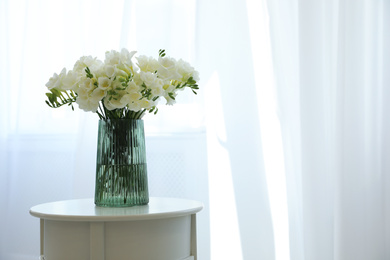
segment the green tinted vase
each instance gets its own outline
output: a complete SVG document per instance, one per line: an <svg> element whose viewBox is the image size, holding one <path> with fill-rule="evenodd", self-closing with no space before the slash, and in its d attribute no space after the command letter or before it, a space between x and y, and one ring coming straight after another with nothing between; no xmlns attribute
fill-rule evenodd
<svg viewBox="0 0 390 260"><path fill-rule="evenodd" d="M98 134L97 155L96 174L95 197L95 205L105 207L125 207L148 204L149 200L145 143L144 127L143 120L133 120L123 119L111 120L99 120Z"/></svg>

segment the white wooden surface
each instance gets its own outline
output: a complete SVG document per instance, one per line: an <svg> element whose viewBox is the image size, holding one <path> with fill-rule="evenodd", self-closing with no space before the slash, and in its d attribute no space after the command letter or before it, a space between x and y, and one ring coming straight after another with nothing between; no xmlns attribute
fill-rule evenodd
<svg viewBox="0 0 390 260"><path fill-rule="evenodd" d="M123 208L116 208L96 207L91 199L62 201L38 205L30 209L30 214L41 219L41 253L45 260L69 260L120 260L124 259L139 260L197 260L196 235L196 215L203 207L202 203L196 201L171 198L157 198L151 197L149 205Z"/></svg>

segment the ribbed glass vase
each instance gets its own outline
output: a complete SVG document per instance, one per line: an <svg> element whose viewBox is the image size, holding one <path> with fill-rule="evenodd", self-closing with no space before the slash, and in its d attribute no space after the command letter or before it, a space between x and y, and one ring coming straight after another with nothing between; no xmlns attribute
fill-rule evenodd
<svg viewBox="0 0 390 260"><path fill-rule="evenodd" d="M146 157L144 127L143 120L139 119L138 120L120 119L114 120L108 119L99 121L98 133L97 156L96 174L95 197L95 205L105 207L125 207L148 204L149 200Z"/></svg>

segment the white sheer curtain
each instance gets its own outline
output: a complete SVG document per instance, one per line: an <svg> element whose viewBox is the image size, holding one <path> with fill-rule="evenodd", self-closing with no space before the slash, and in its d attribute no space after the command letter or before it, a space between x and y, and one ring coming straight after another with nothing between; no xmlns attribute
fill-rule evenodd
<svg viewBox="0 0 390 260"><path fill-rule="evenodd" d="M50 110L44 103L45 83L53 72L58 72L65 66L69 68L82 54L103 57L105 51L123 47L153 56L159 48L165 48L170 55L188 60L201 72L201 90L196 98L184 95L177 105L160 109L159 115L146 117L148 164L151 195L189 198L204 201L205 207L198 217L199 259L302 260L389 259L389 193L386 188L390 184L389 171L390 124L387 119L389 108L389 49L390 4L384 0L367 1L325 0L314 1L246 0L192 0L52 1L2 0L0 4L0 221L0 260L36 259L39 253L39 221L28 214L29 207L45 202L93 196L97 116L80 111Z"/></svg>
<svg viewBox="0 0 390 260"><path fill-rule="evenodd" d="M29 207L46 202L78 198L93 197L96 141L97 117L77 109L73 112L69 109L50 109L45 103L45 84L54 72L58 72L64 67L71 68L76 60L85 55L91 55L103 60L105 51L125 47L143 54L156 56L159 49L165 49L169 56L185 59L198 68L195 53L195 39L196 4L195 0L181 1L174 0L164 1L151 0L141 1L68 1L34 1L18 0L14 1L0 1L0 90L0 178L0 259L37 259L39 255L39 221L28 214ZM147 149L150 196L180 197L199 200L208 205L206 143L201 91L197 97L191 93L180 95L175 107L164 107L163 101L158 115L145 117L145 129L147 133ZM202 258L207 259L209 250L208 206L199 216L200 231L199 252Z"/></svg>
<svg viewBox="0 0 390 260"><path fill-rule="evenodd" d="M210 231L211 259L274 259L274 246L273 231L267 187L264 169L260 124L252 53L251 46L251 32L249 26L247 5L245 1L237 0L226 1L222 0L200 0L198 4L198 37L197 47L205 94L207 137L210 214ZM263 10L259 9L257 15L263 20Z"/></svg>
<svg viewBox="0 0 390 260"><path fill-rule="evenodd" d="M389 194L387 190L389 183L389 130L388 115L390 98L388 89L390 82L388 74L390 53L388 49L389 37L390 6L388 1L289 1L288 6L285 1L268 1L273 52L279 110L283 138L288 197L290 244L291 259L341 260L348 259L390 259L389 234Z"/></svg>

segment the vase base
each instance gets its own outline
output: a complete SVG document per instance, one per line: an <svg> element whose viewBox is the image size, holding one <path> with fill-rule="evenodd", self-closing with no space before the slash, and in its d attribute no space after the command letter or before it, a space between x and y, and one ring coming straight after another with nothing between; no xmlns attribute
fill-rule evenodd
<svg viewBox="0 0 390 260"><path fill-rule="evenodd" d="M119 208L130 207L141 206L148 205L148 202L144 203L136 204L125 204L127 205L123 204L117 205L101 203L95 203L95 206L100 207L112 207Z"/></svg>
<svg viewBox="0 0 390 260"><path fill-rule="evenodd" d="M115 200L115 199L106 200L100 201L95 199L95 201L94 202L97 207L130 207L146 205L149 203L149 199L147 196L146 198L135 200L128 201L124 202L123 199L123 198Z"/></svg>

